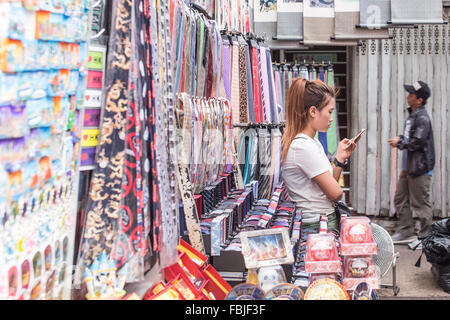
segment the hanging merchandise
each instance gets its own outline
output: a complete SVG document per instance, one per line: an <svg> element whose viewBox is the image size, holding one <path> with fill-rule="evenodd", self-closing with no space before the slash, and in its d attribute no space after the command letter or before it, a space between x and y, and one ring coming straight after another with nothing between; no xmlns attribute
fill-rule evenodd
<svg viewBox="0 0 450 320"><path fill-rule="evenodd" d="M337 115L339 111L336 104L336 106L332 114L333 120L326 134L326 143L328 151L327 156L332 157L337 151L338 144L340 140L339 129L339 125ZM334 70L332 65L328 65L325 69L324 73L325 73L323 81L331 88L335 88Z"/></svg>
<svg viewBox="0 0 450 320"><path fill-rule="evenodd" d="M126 262L128 282L143 279L144 269L144 256L147 252L147 246L150 229L149 177L150 169L148 154L149 129L147 120L150 112L149 100L147 97L152 95L151 88L147 88L147 81L151 80L149 66L144 64L146 56L149 52L149 44L142 35L140 29L149 30L149 12L143 9L144 1L134 1L132 10L130 43L131 47L129 70L128 105L126 119L125 153L123 163L123 173L126 178L122 179L121 210L120 223L116 236L112 258L118 260L117 267L122 268Z"/></svg>
<svg viewBox="0 0 450 320"><path fill-rule="evenodd" d="M308 80L319 80L325 83L333 89L335 85L334 80L334 67L330 64L314 64L310 65L306 64L273 64L274 75L276 82L276 89L277 95L281 97L281 109L285 111L285 102L291 85L294 79L298 77L302 77ZM333 110L333 122L327 132L318 132L316 136L322 144L328 157L331 158L336 152L339 139L339 126L337 116L338 110Z"/></svg>
<svg viewBox="0 0 450 320"><path fill-rule="evenodd" d="M131 6L129 2L122 0L118 0L113 8L112 19L117 22L111 32L109 47L109 53L107 58L109 67L105 79L104 112L100 132L100 139L97 149L96 162L91 183L90 193L86 207L86 214L83 233L81 241L75 282L80 283L82 274L104 250L109 256L113 246L120 216L122 176L125 152L126 122L126 115L128 103L128 76L130 64L130 55L127 49L130 45L131 39ZM120 19L127 16L127 20Z"/></svg>
<svg viewBox="0 0 450 320"><path fill-rule="evenodd" d="M390 39L389 31L387 28L383 29L375 29L373 28L369 29L355 28L360 22L360 5L359 1L349 0L335 0L335 17L334 38L338 40L341 39Z"/></svg>
<svg viewBox="0 0 450 320"><path fill-rule="evenodd" d="M277 31L276 36L278 40L303 40L303 3L299 1L280 0L277 4Z"/></svg>
<svg viewBox="0 0 450 320"><path fill-rule="evenodd" d="M331 40L334 35L335 29L334 30L335 18L334 0L303 0L303 20L304 44L309 45L332 45L353 46L357 45L357 41L333 41Z"/></svg>
<svg viewBox="0 0 450 320"><path fill-rule="evenodd" d="M409 1L406 7L405 2L401 0L391 0L391 16L393 24L410 24L427 23L440 24L444 23L443 18L443 4L442 0L429 0L424 3L423 1L413 0Z"/></svg>
<svg viewBox="0 0 450 320"><path fill-rule="evenodd" d="M252 31L252 24L251 10L250 6L253 0L241 0L237 1L223 0L215 0L215 13L214 17L220 30L227 30L240 32L246 34ZM213 16L210 14L211 18Z"/></svg>
<svg viewBox="0 0 450 320"><path fill-rule="evenodd" d="M193 192L197 194L219 178L224 173L229 172L228 168L233 164L231 118L231 109L227 100L221 98L217 99L192 98L184 93L179 93L177 103L177 119L179 124L178 129L177 145L182 148L178 153L184 160L184 164L189 165L189 178L193 186Z"/></svg>
<svg viewBox="0 0 450 320"><path fill-rule="evenodd" d="M173 87L174 80L170 42L170 19L169 4L165 1L160 3L153 0L150 4L150 11L152 50L151 56L156 60L152 63L160 68L153 68L155 100L155 129L153 133L156 137L155 148L151 148L156 156L156 164L158 179L153 185L153 191L157 185L160 198L154 199L160 204L160 212L157 211L152 221L153 225L154 251L159 253L158 260L161 268L174 263L178 257L175 249L179 239L179 206L179 199L177 191L177 180L175 163L177 163L175 144L175 93Z"/></svg>
<svg viewBox="0 0 450 320"><path fill-rule="evenodd" d="M197 6L199 8L211 17L213 16L214 10L215 5L213 0L190 0L190 3Z"/></svg>
<svg viewBox="0 0 450 320"><path fill-rule="evenodd" d="M277 125L255 125L254 128L251 124L248 128L241 133L238 149L238 159L243 178L244 186L255 180L259 181L259 198L266 199L274 192L274 188L280 183L281 161L281 138L282 134Z"/></svg>
<svg viewBox="0 0 450 320"><path fill-rule="evenodd" d="M102 90L103 78L105 67L105 62L106 48L99 45L90 45L88 49L89 58L88 69L88 80L96 77L99 79L93 83L89 81L85 92L84 111L84 119L82 135L82 147L81 154L80 171L90 169L94 166L95 160L95 152L98 141L98 135L100 126L101 114L102 110L101 106L102 98Z"/></svg>
<svg viewBox="0 0 450 320"><path fill-rule="evenodd" d="M72 8L69 1L60 1L54 4L3 1L0 5L1 28L0 73L0 173L3 183L0 194L0 299L68 299L70 296L74 222L76 218L76 193L78 182L77 175L81 140L82 106L86 84L88 23L88 11L83 2Z"/></svg>

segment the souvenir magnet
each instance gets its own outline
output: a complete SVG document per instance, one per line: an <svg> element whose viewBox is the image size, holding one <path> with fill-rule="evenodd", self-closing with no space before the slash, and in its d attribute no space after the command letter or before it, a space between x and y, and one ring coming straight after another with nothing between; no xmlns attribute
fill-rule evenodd
<svg viewBox="0 0 450 320"><path fill-rule="evenodd" d="M87 84L87 88L90 89L101 89L102 87L102 82L103 72L101 71L94 71L90 70L88 71Z"/></svg>
<svg viewBox="0 0 450 320"><path fill-rule="evenodd" d="M101 103L102 91L100 90L91 90L87 89L85 92L84 101L84 106L88 108L97 108L101 107Z"/></svg>

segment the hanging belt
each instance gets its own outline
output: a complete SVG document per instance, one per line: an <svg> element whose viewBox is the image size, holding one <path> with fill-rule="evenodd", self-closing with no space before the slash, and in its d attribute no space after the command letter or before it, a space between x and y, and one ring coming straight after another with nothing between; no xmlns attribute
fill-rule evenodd
<svg viewBox="0 0 450 320"><path fill-rule="evenodd" d="M328 156L328 150L327 137L327 133L325 132L318 132L318 137L324 149L326 155ZM319 72L318 76L320 81L325 82L324 72L324 68L323 67L319 67Z"/></svg>
<svg viewBox="0 0 450 320"><path fill-rule="evenodd" d="M214 56L213 58L214 51L214 32L212 26L211 20L205 20L206 31L205 36L206 47L205 54L204 63L206 70L205 87L205 91L204 96L208 98L212 97L212 88L215 76L214 71Z"/></svg>
<svg viewBox="0 0 450 320"><path fill-rule="evenodd" d="M223 39L223 79L225 94L225 98L229 101L231 101L231 67L232 61L231 52L232 48L228 39L225 35L221 38Z"/></svg>
<svg viewBox="0 0 450 320"><path fill-rule="evenodd" d="M231 107L228 100L222 98L222 102L224 107L224 130L225 146L224 150L226 155L225 157L226 161L226 172L229 173L232 171L233 159L233 150L232 146L234 142L232 134L233 127L232 122L232 112Z"/></svg>
<svg viewBox="0 0 450 320"><path fill-rule="evenodd" d="M276 108L274 95L275 93L275 89L273 75L272 61L271 60L270 48L265 44L266 56L266 63L268 82L269 100L270 118L272 123L279 123L278 117L276 115Z"/></svg>
<svg viewBox="0 0 450 320"><path fill-rule="evenodd" d="M240 98L239 105L239 123L247 123L249 120L249 110L247 92L246 87L247 89L247 70L246 65L245 46L245 42L243 38L239 36L239 81L240 93L239 100Z"/></svg>
<svg viewBox="0 0 450 320"><path fill-rule="evenodd" d="M191 183L189 179L189 174L188 165L190 160L190 156L192 139L192 111L189 96L185 94L178 94L178 101L176 110L178 122L178 130L185 131L181 133L182 147L178 154L179 158L178 167L178 183L182 197L183 206L190 242L196 249L205 254L205 252L199 220L196 210L196 206Z"/></svg>
<svg viewBox="0 0 450 320"><path fill-rule="evenodd" d="M277 70L275 71L274 72L274 76L275 94L276 114L278 121L279 123L281 120L282 104L281 95L282 97L281 89L280 76L280 72L281 71Z"/></svg>
<svg viewBox="0 0 450 320"><path fill-rule="evenodd" d="M204 23L203 16L196 12L197 30L197 37L195 61L196 71L196 75L194 81L194 92L193 96L202 96L203 94L202 88L201 86L202 82L202 78L204 78L203 60L204 48Z"/></svg>
<svg viewBox="0 0 450 320"><path fill-rule="evenodd" d="M266 123L271 123L272 121L271 113L270 109L271 109L269 86L269 77L267 65L267 60L266 47L262 43L260 47L261 67L261 71L260 69L261 74L262 92L264 92L264 95L262 97L264 101L264 112L265 118L264 118Z"/></svg>
<svg viewBox="0 0 450 320"><path fill-rule="evenodd" d="M337 151L337 149L339 138L338 126L340 125L338 123L337 112L338 109L336 107L333 111L332 118L333 116L333 122L331 123L331 127L328 129L326 139L327 137L327 141L328 151L331 156L332 155ZM325 71L327 71L326 78L327 83L332 89L334 86L334 71L332 67L331 66Z"/></svg>
<svg viewBox="0 0 450 320"><path fill-rule="evenodd" d="M159 49L160 59L164 63L160 63L160 72L162 79L162 107L163 113L162 118L165 121L167 136L159 150L163 150L159 153L166 153L165 157L168 176L167 180L169 187L167 198L163 200L168 202L167 210L162 212L161 225L164 225L164 230L161 242L165 244L161 248L161 261L163 265L174 259L177 255L176 247L179 240L178 224L176 222L179 218L179 202L177 188L177 178L180 179L178 185L182 187L185 186L183 172L177 171L181 174L177 175L175 143L175 128L174 117L175 113L174 108L175 103L174 99L173 82L173 60L172 53L167 45L170 38L169 17L168 2L156 2L160 5L158 15L159 19L158 34L160 41ZM192 245L198 250L203 252L204 249L200 233L200 241L194 241L196 235L192 235ZM187 213L186 220L193 230L195 227L195 221L189 220ZM160 184L165 182L160 178ZM198 231L200 230L198 223L197 224Z"/></svg>
<svg viewBox="0 0 450 320"><path fill-rule="evenodd" d="M233 38L232 43L232 63L231 86L231 98L230 100L232 108L232 115L233 123L239 123L239 100L240 102L239 95L240 95L239 88L239 48L238 43L236 38Z"/></svg>
<svg viewBox="0 0 450 320"><path fill-rule="evenodd" d="M185 18L182 12L180 7L178 7L176 13L177 19L175 20L178 24L176 27L177 33L175 45L174 49L175 57L176 64L174 64L175 68L175 78L174 91L177 92L179 91L181 78L182 58L182 53L184 40L184 36L185 32L184 33Z"/></svg>
<svg viewBox="0 0 450 320"><path fill-rule="evenodd" d="M202 186L204 168L203 165L203 154L202 154L204 142L203 140L204 116L202 102L198 99L193 99L194 107L193 107L196 117L196 138L194 141L195 150L194 154L195 180L195 192L197 193L201 190Z"/></svg>
<svg viewBox="0 0 450 320"><path fill-rule="evenodd" d="M192 23L192 32L191 36L192 41L191 46L191 54L188 58L190 62L190 94L191 96L195 96L196 92L196 78L197 72L196 65L196 61L195 56L196 58L197 36L198 29L197 24L196 15L192 10L190 11Z"/></svg>
<svg viewBox="0 0 450 320"><path fill-rule="evenodd" d="M261 101L260 78L258 63L258 50L257 45L255 41L251 40L252 54L252 68L253 84L254 100L255 122L258 123L262 122L261 116L260 118L262 105Z"/></svg>
<svg viewBox="0 0 450 320"><path fill-rule="evenodd" d="M271 154L271 142L270 135L267 128L260 128L257 130L258 136L258 145L259 171L258 188L259 194L259 198L269 199L271 193L270 184L269 186L270 178Z"/></svg>
<svg viewBox="0 0 450 320"><path fill-rule="evenodd" d="M274 192L276 186L280 183L281 171L281 140L282 136L281 131L277 128L276 128L272 130L272 157L274 172L273 177L272 188L272 192Z"/></svg>
<svg viewBox="0 0 450 320"><path fill-rule="evenodd" d="M254 95L253 88L252 71L252 67L250 59L249 46L246 42L244 47L245 53L245 58L246 74L247 96L248 100L247 104L248 108L248 117L250 122L254 123L255 121Z"/></svg>

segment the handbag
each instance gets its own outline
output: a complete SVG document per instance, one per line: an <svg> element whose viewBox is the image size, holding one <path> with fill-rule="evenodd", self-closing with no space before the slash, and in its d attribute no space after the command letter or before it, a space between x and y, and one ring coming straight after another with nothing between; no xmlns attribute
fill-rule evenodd
<svg viewBox="0 0 450 320"><path fill-rule="evenodd" d="M337 201L339 202L335 202L335 213L340 226L340 224L341 218L344 217L351 216L351 212L349 208L341 201Z"/></svg>

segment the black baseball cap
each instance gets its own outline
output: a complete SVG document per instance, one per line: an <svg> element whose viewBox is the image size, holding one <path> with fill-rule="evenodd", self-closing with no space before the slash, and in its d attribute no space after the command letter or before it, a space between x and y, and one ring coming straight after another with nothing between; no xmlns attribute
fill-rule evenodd
<svg viewBox="0 0 450 320"><path fill-rule="evenodd" d="M422 81L418 81L410 85L406 85L405 83L404 87L407 92L415 94L417 98L421 98L425 101L430 97L431 93L430 89L428 85Z"/></svg>

